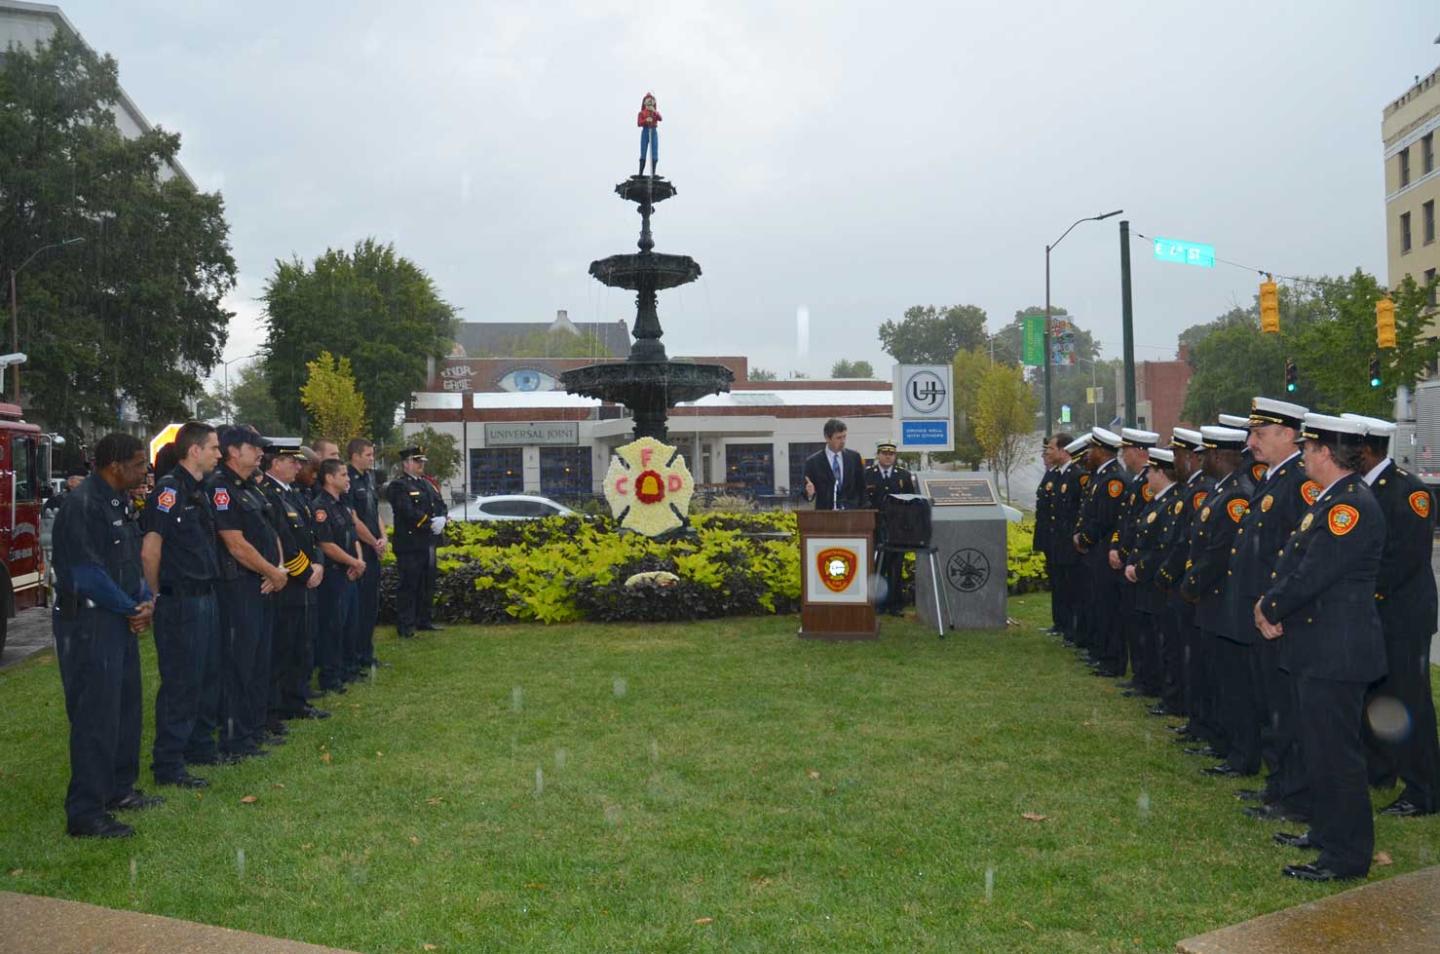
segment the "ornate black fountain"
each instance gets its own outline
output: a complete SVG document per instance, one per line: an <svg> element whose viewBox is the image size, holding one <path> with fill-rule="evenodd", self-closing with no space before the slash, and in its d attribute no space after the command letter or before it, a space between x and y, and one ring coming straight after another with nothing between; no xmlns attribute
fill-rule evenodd
<svg viewBox="0 0 1440 954"><path fill-rule="evenodd" d="M623 405L632 411L634 436L666 441L668 409L678 403L728 391L733 380L733 372L724 366L672 361L666 356L657 309L657 292L693 282L701 276L700 265L688 256L655 253L650 221L655 204L674 196L677 190L667 179L653 175L636 175L614 187L617 195L637 204L642 223L637 254L614 255L591 263L589 273L606 286L636 291L637 310L631 354L626 361L586 366L562 373L560 378L567 392Z"/></svg>

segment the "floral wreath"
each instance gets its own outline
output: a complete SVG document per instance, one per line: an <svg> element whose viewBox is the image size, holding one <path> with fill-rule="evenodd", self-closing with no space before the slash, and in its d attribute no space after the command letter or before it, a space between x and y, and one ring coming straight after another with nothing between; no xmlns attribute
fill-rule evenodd
<svg viewBox="0 0 1440 954"><path fill-rule="evenodd" d="M620 527L653 537L681 527L685 524L694 489L694 481L683 457L676 448L649 437L643 437L616 449L604 479L604 490L607 502Z"/></svg>

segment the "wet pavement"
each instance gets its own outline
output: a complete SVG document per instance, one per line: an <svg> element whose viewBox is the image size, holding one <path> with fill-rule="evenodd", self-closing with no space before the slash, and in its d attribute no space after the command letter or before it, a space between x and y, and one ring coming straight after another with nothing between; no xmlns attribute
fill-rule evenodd
<svg viewBox="0 0 1440 954"><path fill-rule="evenodd" d="M4 650L0 657L0 670L7 669L43 651L53 647L53 641L49 608L38 607L19 611L16 617L8 621L8 630Z"/></svg>

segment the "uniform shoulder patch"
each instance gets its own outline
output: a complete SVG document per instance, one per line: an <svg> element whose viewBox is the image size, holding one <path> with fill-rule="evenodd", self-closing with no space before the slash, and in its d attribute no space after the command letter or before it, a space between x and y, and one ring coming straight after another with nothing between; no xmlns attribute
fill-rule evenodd
<svg viewBox="0 0 1440 954"><path fill-rule="evenodd" d="M1114 478L1109 481L1107 485L1107 493L1110 498L1119 498L1122 494L1124 490L1124 484L1120 479Z"/></svg>
<svg viewBox="0 0 1440 954"><path fill-rule="evenodd" d="M216 510L224 511L228 510L231 502L231 497L227 488L223 486L217 486L212 495L212 501Z"/></svg>
<svg viewBox="0 0 1440 954"><path fill-rule="evenodd" d="M166 487L161 490L156 499L156 507L159 511L168 513L176 503L177 497L176 490L172 487Z"/></svg>
<svg viewBox="0 0 1440 954"><path fill-rule="evenodd" d="M1431 496L1429 492L1423 490L1411 493L1408 498L1409 504L1413 512L1422 519L1427 519L1431 511Z"/></svg>
<svg viewBox="0 0 1440 954"><path fill-rule="evenodd" d="M1305 480L1300 487L1300 493L1308 505L1313 505L1320 497L1323 492L1323 488L1316 482L1312 480Z"/></svg>
<svg viewBox="0 0 1440 954"><path fill-rule="evenodd" d="M1240 523L1248 511L1248 504L1245 500L1237 498L1229 502L1226 506L1226 512L1233 522Z"/></svg>
<svg viewBox="0 0 1440 954"><path fill-rule="evenodd" d="M1148 483L1146 483L1141 486L1141 494L1144 500L1148 502L1152 501L1154 498L1154 493Z"/></svg>
<svg viewBox="0 0 1440 954"><path fill-rule="evenodd" d="M1261 509L1262 513L1268 512L1273 505L1274 501L1273 495L1266 494L1261 501Z"/></svg>
<svg viewBox="0 0 1440 954"><path fill-rule="evenodd" d="M1192 509L1199 509L1210 494L1206 491L1199 491L1192 495L1191 503Z"/></svg>
<svg viewBox="0 0 1440 954"><path fill-rule="evenodd" d="M317 523L322 523L326 521L328 516L328 511L324 508L315 509L314 518Z"/></svg>
<svg viewBox="0 0 1440 954"><path fill-rule="evenodd" d="M1358 510L1349 504L1338 504L1330 509L1327 519L1328 526L1332 534L1336 536L1342 536L1348 534L1358 524L1359 516Z"/></svg>

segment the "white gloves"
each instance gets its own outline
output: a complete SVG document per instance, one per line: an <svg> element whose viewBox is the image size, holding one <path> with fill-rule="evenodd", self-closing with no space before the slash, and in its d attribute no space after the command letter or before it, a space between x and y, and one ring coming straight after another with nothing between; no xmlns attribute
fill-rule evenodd
<svg viewBox="0 0 1440 954"><path fill-rule="evenodd" d="M432 518L432 533L439 536L442 532L447 522L447 518L442 516Z"/></svg>

